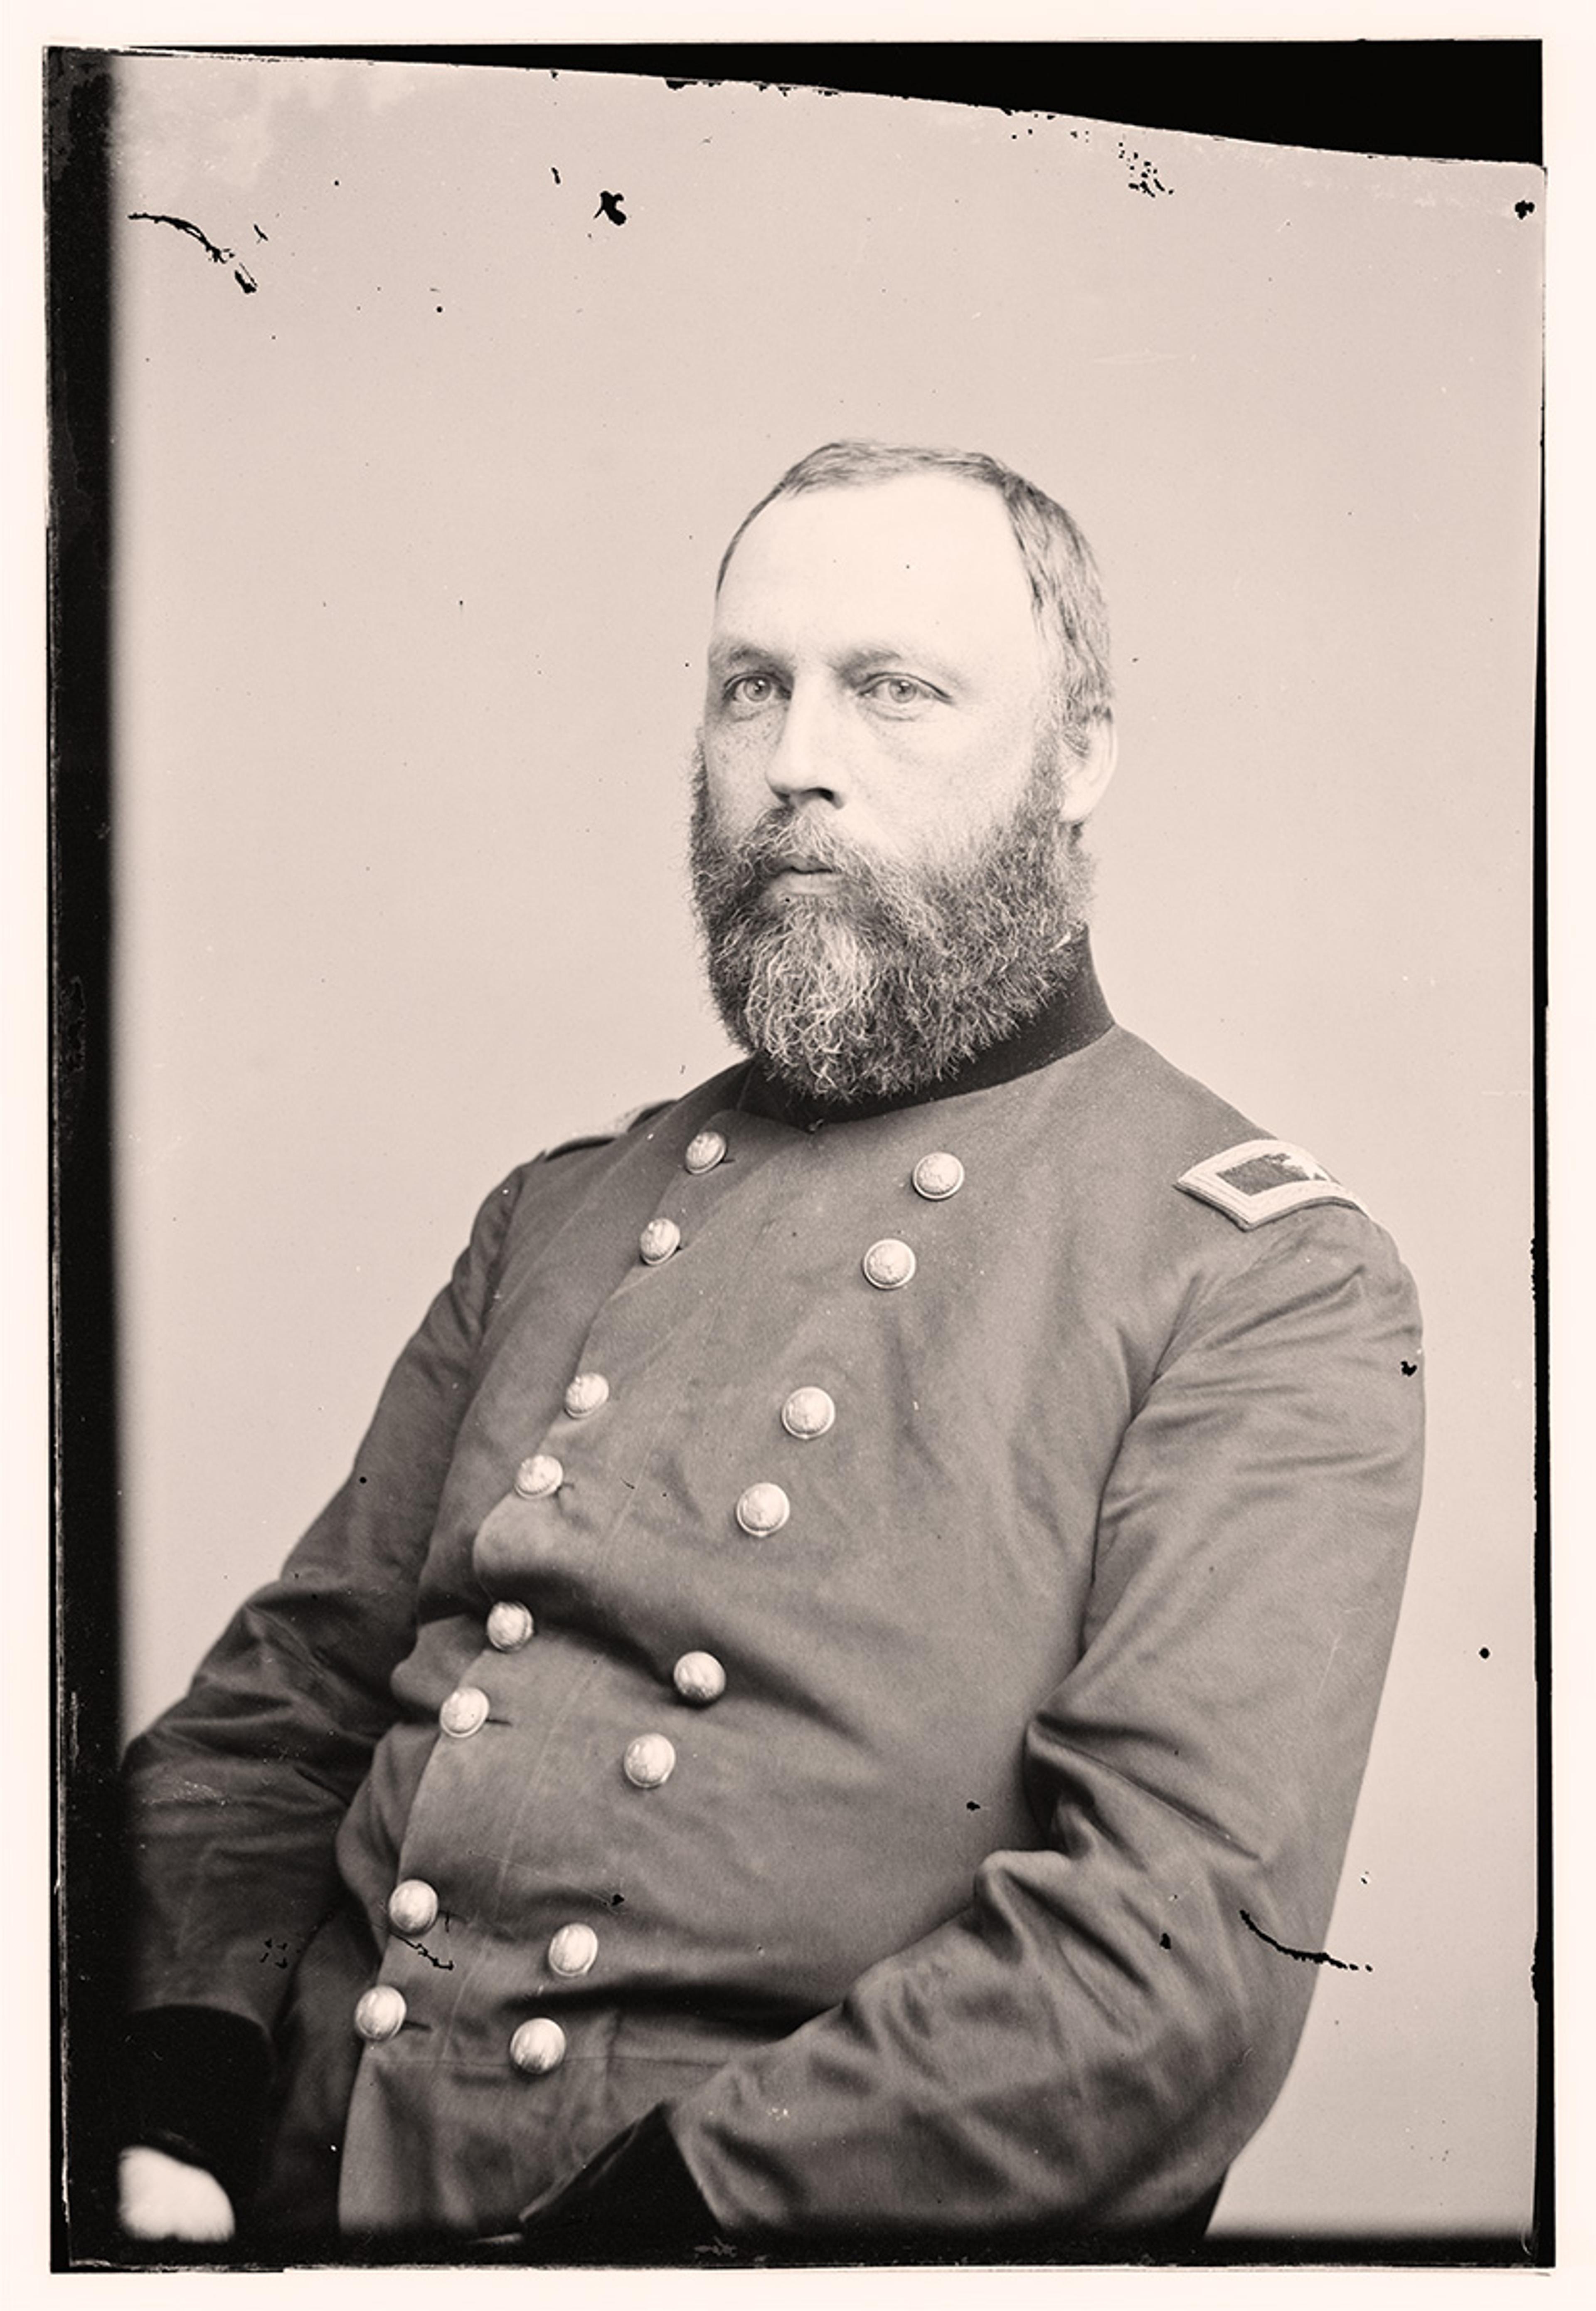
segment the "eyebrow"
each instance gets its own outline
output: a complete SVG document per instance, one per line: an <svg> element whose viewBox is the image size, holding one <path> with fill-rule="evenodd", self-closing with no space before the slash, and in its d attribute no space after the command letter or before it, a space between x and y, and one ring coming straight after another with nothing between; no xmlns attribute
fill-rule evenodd
<svg viewBox="0 0 1596 2311"><path fill-rule="evenodd" d="M839 671L855 676L873 667L897 666L908 672L918 672L948 688L967 688L969 677L950 666L935 652L922 647L887 641L856 644L836 661Z"/></svg>
<svg viewBox="0 0 1596 2311"><path fill-rule="evenodd" d="M708 664L711 669L718 672L754 664L769 664L782 655L737 637L729 637L711 644L708 653Z"/></svg>
<svg viewBox="0 0 1596 2311"><path fill-rule="evenodd" d="M934 652L919 647L885 640L854 644L832 660L834 669L846 676L855 677L873 668L899 666L908 672L917 671L949 690L969 688L969 676L953 667ZM784 666L787 652L762 646L738 636L728 636L711 645L708 654L710 670L720 675L752 666Z"/></svg>

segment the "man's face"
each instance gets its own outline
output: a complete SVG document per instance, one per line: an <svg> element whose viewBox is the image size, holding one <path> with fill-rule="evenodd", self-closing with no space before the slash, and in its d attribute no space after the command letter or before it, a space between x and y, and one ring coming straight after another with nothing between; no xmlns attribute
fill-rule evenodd
<svg viewBox="0 0 1596 2311"><path fill-rule="evenodd" d="M768 892L772 905L806 904L834 883L826 869L805 870L804 832L824 826L863 859L907 867L954 859L1016 802L1031 768L1049 710L1049 682L1026 575L1001 501L992 491L945 475L923 474L780 499L763 511L738 544L725 576L711 631L703 741L710 810L718 833L735 842L775 807L794 815L793 867L776 875Z"/></svg>
<svg viewBox="0 0 1596 2311"><path fill-rule="evenodd" d="M731 558L715 621L693 833L693 884L714 999L729 1032L790 1086L842 1103L923 1092L1032 1016L1074 973L1090 879L1075 826L1112 759L1105 731L1079 756L1059 739L1027 580L999 498L946 476L919 475L775 501L752 525Z"/></svg>

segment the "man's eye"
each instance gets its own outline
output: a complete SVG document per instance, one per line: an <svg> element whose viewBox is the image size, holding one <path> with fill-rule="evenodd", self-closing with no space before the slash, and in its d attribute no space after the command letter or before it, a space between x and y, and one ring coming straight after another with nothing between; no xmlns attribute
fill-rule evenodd
<svg viewBox="0 0 1596 2311"><path fill-rule="evenodd" d="M724 686L723 699L729 709L747 711L769 704L778 693L774 678L767 674L747 674L734 678Z"/></svg>
<svg viewBox="0 0 1596 2311"><path fill-rule="evenodd" d="M912 710L931 702L936 694L929 685L914 678L893 675L884 675L873 678L864 685L864 694L877 703L899 711Z"/></svg>

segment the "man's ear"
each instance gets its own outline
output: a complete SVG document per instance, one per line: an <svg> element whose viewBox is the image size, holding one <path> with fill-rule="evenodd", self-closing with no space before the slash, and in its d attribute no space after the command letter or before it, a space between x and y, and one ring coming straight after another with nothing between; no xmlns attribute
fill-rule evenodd
<svg viewBox="0 0 1596 2311"><path fill-rule="evenodd" d="M1104 714L1086 727L1085 749L1078 753L1072 747L1065 747L1062 781L1063 816L1068 822L1077 824L1086 819L1103 798L1117 763L1117 733L1112 717Z"/></svg>

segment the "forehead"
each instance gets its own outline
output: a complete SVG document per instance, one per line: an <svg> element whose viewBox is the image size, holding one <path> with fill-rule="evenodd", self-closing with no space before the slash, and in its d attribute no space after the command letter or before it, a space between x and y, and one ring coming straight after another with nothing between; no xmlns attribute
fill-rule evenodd
<svg viewBox="0 0 1596 2311"><path fill-rule="evenodd" d="M829 487L776 500L754 520L732 554L716 607L714 632L795 647L834 637L842 645L863 633L959 649L973 658L1031 665L1038 649L1030 584L1002 499L991 489L944 474L915 474L882 482Z"/></svg>

